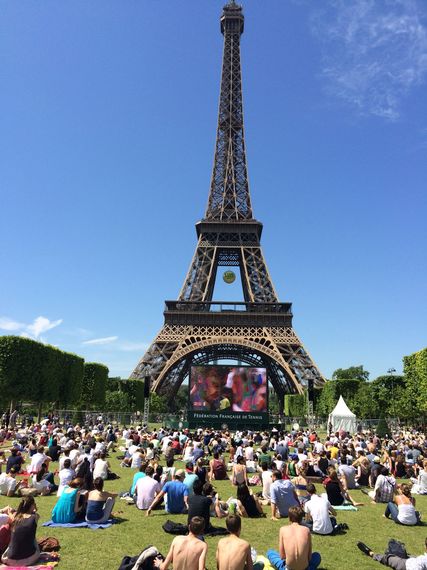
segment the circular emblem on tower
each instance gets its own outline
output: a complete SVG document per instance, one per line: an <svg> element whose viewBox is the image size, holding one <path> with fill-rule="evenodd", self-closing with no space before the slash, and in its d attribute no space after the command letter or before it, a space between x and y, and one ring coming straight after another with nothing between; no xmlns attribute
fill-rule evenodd
<svg viewBox="0 0 427 570"><path fill-rule="evenodd" d="M236 278L236 276L234 272L229 270L227 271L225 271L223 275L223 279L225 283L230 284L234 282Z"/></svg>

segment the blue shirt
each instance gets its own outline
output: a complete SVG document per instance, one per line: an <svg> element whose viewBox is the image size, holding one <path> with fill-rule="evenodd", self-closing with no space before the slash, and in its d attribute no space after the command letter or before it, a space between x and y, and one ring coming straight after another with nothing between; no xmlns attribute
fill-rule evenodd
<svg viewBox="0 0 427 570"><path fill-rule="evenodd" d="M147 475L143 472L138 472L134 475L130 493L133 496L135 493L136 485L138 480L146 476Z"/></svg>
<svg viewBox="0 0 427 570"><path fill-rule="evenodd" d="M193 495L193 489L194 483L198 478L197 474L193 473L187 473L183 482L187 487L189 491L189 495Z"/></svg>
<svg viewBox="0 0 427 570"><path fill-rule="evenodd" d="M168 482L164 485L163 490L167 495L167 512L173 514L178 514L182 513L185 507L184 497L189 495L188 487L182 482L177 480L173 480L175 481Z"/></svg>
<svg viewBox="0 0 427 570"><path fill-rule="evenodd" d="M278 479L271 484L270 493L271 499L271 503L276 505L276 509L277 509L281 517L287 517L288 515L289 508L293 506L299 506L299 502L294 495L294 487L292 483L288 480L280 480Z"/></svg>

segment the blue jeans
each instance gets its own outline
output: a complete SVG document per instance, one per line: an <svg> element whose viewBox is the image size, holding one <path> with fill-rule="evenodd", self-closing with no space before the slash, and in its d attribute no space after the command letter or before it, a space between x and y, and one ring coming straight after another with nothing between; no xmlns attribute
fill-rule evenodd
<svg viewBox="0 0 427 570"><path fill-rule="evenodd" d="M277 551L271 549L267 551L266 555L272 565L278 570L287 570L286 561L282 559ZM321 561L321 556L318 552L313 552L307 568L307 570L316 570L319 565Z"/></svg>
<svg viewBox="0 0 427 570"><path fill-rule="evenodd" d="M398 524L402 524L398 519L398 508L396 504L390 501L387 505L385 512L385 516L388 518L391 518L394 522ZM419 524L420 520L420 515L418 511L416 513L417 521Z"/></svg>

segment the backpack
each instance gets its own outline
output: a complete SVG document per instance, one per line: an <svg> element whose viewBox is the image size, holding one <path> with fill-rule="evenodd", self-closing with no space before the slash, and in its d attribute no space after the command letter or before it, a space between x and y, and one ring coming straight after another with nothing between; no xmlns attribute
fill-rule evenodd
<svg viewBox="0 0 427 570"><path fill-rule="evenodd" d="M131 556L125 556L122 561L118 570L153 570L157 567L154 564L156 559L160 558L164 561L164 558L155 547L151 546L147 546L138 556L129 557Z"/></svg>
<svg viewBox="0 0 427 570"><path fill-rule="evenodd" d="M162 525L162 529L167 533L175 535L187 535L188 533L188 529L187 525L179 523L174 522L170 520L168 520Z"/></svg>
<svg viewBox="0 0 427 570"><path fill-rule="evenodd" d="M399 541L394 539L390 539L385 553L388 556L397 556L401 558L405 559L409 558L406 550L405 544Z"/></svg>

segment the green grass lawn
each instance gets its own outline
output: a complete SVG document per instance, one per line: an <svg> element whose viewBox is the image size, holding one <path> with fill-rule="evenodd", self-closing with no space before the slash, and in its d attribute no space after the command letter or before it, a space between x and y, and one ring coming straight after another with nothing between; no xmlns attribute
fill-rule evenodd
<svg viewBox="0 0 427 570"><path fill-rule="evenodd" d="M63 570L74 570L78 566L87 566L94 570L115 570L119 567L122 557L127 554L136 555L147 545L156 545L165 556L173 536L164 533L161 527L167 518L185 523L186 517L179 515L165 515L163 511L154 511L150 517L146 517L144 513L120 500L116 502L114 512L119 513L121 523L104 530L43 528L40 523L51 519L50 513L56 500L55 496L36 498L40 519L37 537L54 536L59 539L61 546L61 561L59 567ZM378 569L382 567L362 554L356 547L356 541L364 541L377 552L383 552L390 537L401 540L406 544L408 552L415 555L422 553L424 539L427 535L426 526L404 527L383 518L384 506L370 504L367 497L359 491L352 491L352 496L358 501L366 503L358 512L338 512L338 521L347 523L350 528L345 535L330 537L313 536L313 550L319 551L322 556L321 568L331 570L357 570L374 568ZM264 554L267 549L272 547L277 548L279 527L287 521L274 522L269 517L269 508L265 507L268 516L266 519L244 519L242 537L248 540L260 554ZM120 479L106 482L106 490L117 492L127 490L134 474L133 470L121 468L113 453L109 460L114 471L120 475ZM215 555L218 538L207 538L208 548L207 569L215 570ZM234 493L230 482L217 482L215 486L224 501ZM427 497L417 497L417 507L427 519ZM9 499L2 496L0 500L0 507L10 504L15 507L20 500L16 498ZM224 526L224 521L214 520L215 525Z"/></svg>

